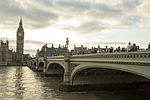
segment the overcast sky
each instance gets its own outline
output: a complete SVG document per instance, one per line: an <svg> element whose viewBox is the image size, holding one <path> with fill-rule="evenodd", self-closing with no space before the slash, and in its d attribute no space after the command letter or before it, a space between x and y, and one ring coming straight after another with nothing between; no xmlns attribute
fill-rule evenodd
<svg viewBox="0 0 150 100"><path fill-rule="evenodd" d="M22 16L23 18L23 22L25 34L25 40L29 42L26 43L38 44L42 44L40 46L44 43L65 44L66 37L69 37L70 43L73 44L101 42L128 42L130 41L134 43L139 42L146 43L148 44L150 36L150 0L0 0L0 38L16 39L16 33L18 26L19 21L19 17ZM29 48L26 46L27 50Z"/></svg>

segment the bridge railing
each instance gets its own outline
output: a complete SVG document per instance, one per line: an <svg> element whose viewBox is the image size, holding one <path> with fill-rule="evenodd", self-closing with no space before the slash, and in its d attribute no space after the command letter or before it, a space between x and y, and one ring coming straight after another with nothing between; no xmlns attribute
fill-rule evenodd
<svg viewBox="0 0 150 100"><path fill-rule="evenodd" d="M73 55L69 57L72 59L92 59L90 58L99 59L135 59L139 60L137 59L142 60L142 59L145 60L150 60L150 52L149 51L145 51L143 52L122 52L108 53L101 53L91 54L77 55ZM49 60L52 59L64 59L64 56L53 56L51 57L50 57L45 58ZM39 57L42 58L44 57Z"/></svg>
<svg viewBox="0 0 150 100"><path fill-rule="evenodd" d="M150 52L121 52L119 53L113 53L97 54L93 54L83 55L79 55L71 56L70 59L71 62L85 62L89 63L87 62L93 63L91 62L96 63L108 63L119 64L123 64L138 65L150 66Z"/></svg>
<svg viewBox="0 0 150 100"><path fill-rule="evenodd" d="M70 62L92 62L107 63L113 63L128 64L135 64L146 65L150 65L150 52L146 51L142 52L124 52L108 53L104 53L90 54L80 55L76 55L70 56ZM63 56L54 56L52 57L47 57L46 59L49 61L64 61L65 57ZM40 57L42 58L38 58L40 59L44 59L44 57Z"/></svg>
<svg viewBox="0 0 150 100"><path fill-rule="evenodd" d="M98 59L102 58L105 59L103 58L110 59L150 59L150 52L145 52L147 51L143 52L124 52L110 53L102 53L98 54L100 53L94 54L89 54L81 55L77 55L71 56L72 59L81 58L81 59L86 58L98 58Z"/></svg>

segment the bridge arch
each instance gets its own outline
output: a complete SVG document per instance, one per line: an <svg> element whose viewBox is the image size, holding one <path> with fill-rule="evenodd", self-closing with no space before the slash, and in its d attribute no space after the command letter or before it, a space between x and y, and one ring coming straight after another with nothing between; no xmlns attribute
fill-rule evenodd
<svg viewBox="0 0 150 100"><path fill-rule="evenodd" d="M36 70L39 71L43 71L44 70L45 62L41 61L42 62L39 62L37 67Z"/></svg>
<svg viewBox="0 0 150 100"><path fill-rule="evenodd" d="M35 60L33 63L34 68L36 68L37 63L36 62Z"/></svg>
<svg viewBox="0 0 150 100"><path fill-rule="evenodd" d="M120 83L128 83L129 81L134 82L140 81L144 82L146 81L150 81L150 75L146 73L143 69L143 67L149 67L147 66L136 66L135 68L135 65L126 65L110 64L103 64L105 63L98 64L92 63L94 64L82 64L78 66L72 71L71 76L71 83L72 85L85 84L99 84ZM118 81L119 80L121 81Z"/></svg>
<svg viewBox="0 0 150 100"><path fill-rule="evenodd" d="M64 66L62 63L53 62L49 62L51 63L48 63L47 67L46 74L50 75L54 76L52 75L57 76L63 76L64 74L64 69L65 71Z"/></svg>

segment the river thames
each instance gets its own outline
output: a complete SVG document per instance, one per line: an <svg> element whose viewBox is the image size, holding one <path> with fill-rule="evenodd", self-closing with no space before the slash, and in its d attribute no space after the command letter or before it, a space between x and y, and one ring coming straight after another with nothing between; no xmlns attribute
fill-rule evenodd
<svg viewBox="0 0 150 100"><path fill-rule="evenodd" d="M53 77L45 76L40 72L35 72L29 68L27 67L20 67L15 66L11 67L0 67L0 100L145 100L149 98L150 98L150 90L149 88L129 90L122 90L100 91L92 91L74 92L63 92L59 91L59 85L62 81L62 78L58 77Z"/></svg>

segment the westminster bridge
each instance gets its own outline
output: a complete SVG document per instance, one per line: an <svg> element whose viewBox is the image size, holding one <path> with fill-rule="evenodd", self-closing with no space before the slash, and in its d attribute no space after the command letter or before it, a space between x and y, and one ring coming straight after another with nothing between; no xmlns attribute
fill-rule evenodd
<svg viewBox="0 0 150 100"><path fill-rule="evenodd" d="M109 53L95 54L75 55L71 55L67 54L64 56L43 57L35 58L31 59L28 63L29 67L36 70L37 71L41 71L47 75L59 76L63 76L63 81L60 85L59 89L63 91L70 91L79 90L81 89L80 85L84 88L89 88L89 89L94 87L97 88L100 86L104 86L110 84L128 84L132 83L133 84L145 82L149 82L150 80L150 52L148 51L144 51L142 52L125 52Z"/></svg>

